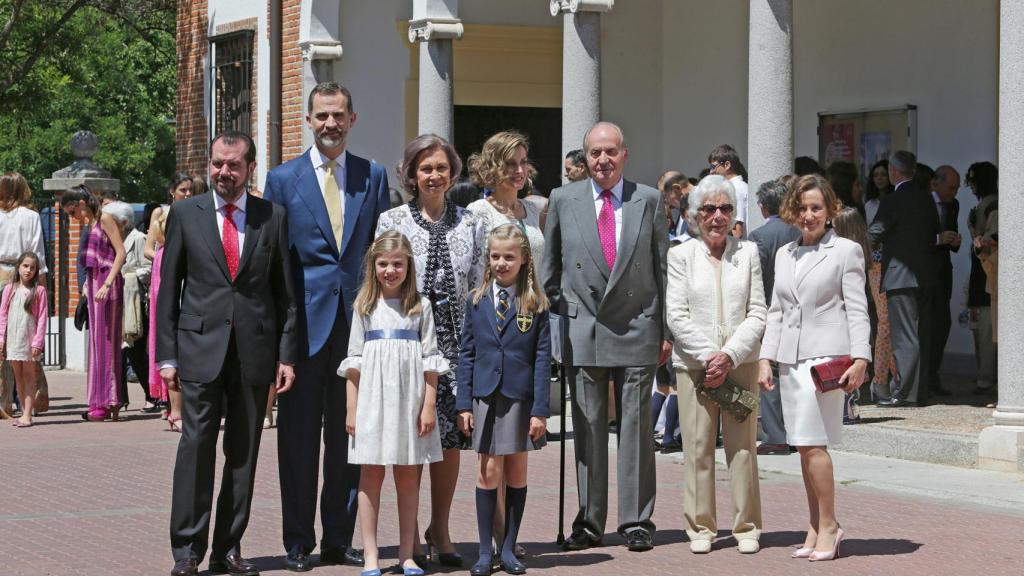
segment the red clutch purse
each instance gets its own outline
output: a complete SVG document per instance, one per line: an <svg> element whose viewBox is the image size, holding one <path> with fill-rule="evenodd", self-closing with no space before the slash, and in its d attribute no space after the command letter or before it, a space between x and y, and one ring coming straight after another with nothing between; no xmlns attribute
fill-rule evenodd
<svg viewBox="0 0 1024 576"><path fill-rule="evenodd" d="M840 379L843 375L853 364L853 359L849 356L841 356L827 362L812 366L810 371L815 386L819 392L823 393L841 388Z"/></svg>

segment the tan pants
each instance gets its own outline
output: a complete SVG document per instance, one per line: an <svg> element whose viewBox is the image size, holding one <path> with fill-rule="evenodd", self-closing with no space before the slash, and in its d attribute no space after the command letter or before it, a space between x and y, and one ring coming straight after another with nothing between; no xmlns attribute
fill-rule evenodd
<svg viewBox="0 0 1024 576"><path fill-rule="evenodd" d="M681 369L676 371L684 457L684 513L687 524L686 530L690 539L713 539L717 533L715 482L715 455L717 432L721 423L732 497L733 522L732 531L736 539L759 539L762 523L756 450L757 411L752 412L742 424L727 414L723 415L715 403L696 393L695 385L703 381L706 373L702 370L689 371ZM730 373L730 379L757 394L757 364L753 362L739 366Z"/></svg>

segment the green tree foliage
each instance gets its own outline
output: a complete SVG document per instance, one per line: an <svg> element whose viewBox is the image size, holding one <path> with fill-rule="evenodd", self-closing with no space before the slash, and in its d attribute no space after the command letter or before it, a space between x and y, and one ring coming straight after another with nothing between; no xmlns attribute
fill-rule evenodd
<svg viewBox="0 0 1024 576"><path fill-rule="evenodd" d="M101 143L95 162L121 180L121 196L130 202L162 199L167 179L174 169L175 61L174 27L176 14L174 2L167 0L0 0L0 171L17 170L26 176L37 196L42 196L42 180L73 161L69 146L71 135L85 128L97 134Z"/></svg>

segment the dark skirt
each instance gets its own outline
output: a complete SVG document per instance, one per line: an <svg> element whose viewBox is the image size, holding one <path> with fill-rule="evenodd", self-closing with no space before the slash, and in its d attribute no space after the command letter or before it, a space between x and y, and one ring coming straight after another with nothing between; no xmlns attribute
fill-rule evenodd
<svg viewBox="0 0 1024 576"><path fill-rule="evenodd" d="M472 440L472 447L477 453L495 455L506 455L538 449L546 445L546 437L536 442L529 437L530 420L531 416L522 402L508 398L497 392L486 398L473 398L473 406L474 426Z"/></svg>

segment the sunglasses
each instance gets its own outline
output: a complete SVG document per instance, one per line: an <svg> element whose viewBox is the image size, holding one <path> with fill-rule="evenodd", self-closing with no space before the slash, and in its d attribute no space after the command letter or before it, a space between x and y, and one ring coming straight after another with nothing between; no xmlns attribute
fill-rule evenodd
<svg viewBox="0 0 1024 576"><path fill-rule="evenodd" d="M731 204L726 203L726 204L715 205L709 204L701 206L698 210L706 216L711 216L720 210L723 215L729 215L734 211L734 206Z"/></svg>

